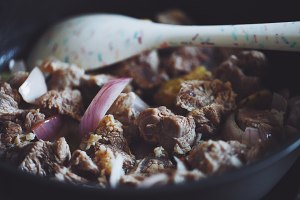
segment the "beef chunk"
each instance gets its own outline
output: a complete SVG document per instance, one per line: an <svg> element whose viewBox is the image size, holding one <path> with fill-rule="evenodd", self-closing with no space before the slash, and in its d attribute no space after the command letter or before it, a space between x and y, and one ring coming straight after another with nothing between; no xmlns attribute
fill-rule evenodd
<svg viewBox="0 0 300 200"><path fill-rule="evenodd" d="M203 52L203 48L191 46L187 46L183 47L175 48L171 54L167 56L165 56L162 60L162 64L161 64L166 70L171 77L176 77L187 73L195 69L200 66L204 63L208 61L208 57Z"/></svg>
<svg viewBox="0 0 300 200"><path fill-rule="evenodd" d="M147 52L121 63L117 66L117 71L113 72L115 75L125 77L123 76L131 77L133 78L133 82L136 87L143 89L150 89L155 87L162 83L162 82L165 79L159 74L158 69L159 62L157 53L154 51L150 52Z"/></svg>
<svg viewBox="0 0 300 200"><path fill-rule="evenodd" d="M195 139L195 121L191 118L173 114L170 110L163 106L156 108L149 108L142 112L137 119L137 122L140 133L144 140L151 143L158 144L162 145L166 150L170 152L174 152L178 154L183 154L187 153L190 149Z"/></svg>
<svg viewBox="0 0 300 200"><path fill-rule="evenodd" d="M256 76L260 77L263 75L265 68L267 64L267 61L265 56L262 52L254 50L250 50L252 51L239 51L237 54L238 59L237 62L237 66L239 66L247 76Z"/></svg>
<svg viewBox="0 0 300 200"><path fill-rule="evenodd" d="M55 156L56 161L61 164L65 164L66 162L70 160L71 155L70 151L69 146L66 141L65 138L62 137L60 138L54 142L53 142L52 146L53 152Z"/></svg>
<svg viewBox="0 0 300 200"><path fill-rule="evenodd" d="M73 152L70 162L70 168L74 173L86 178L87 179L94 179L98 177L100 173L98 168L94 162L92 160L86 153L85 151L77 150Z"/></svg>
<svg viewBox="0 0 300 200"><path fill-rule="evenodd" d="M31 110L26 114L23 125L27 131L30 131L33 126L38 123L45 120L45 116L44 114L39 112L39 110Z"/></svg>
<svg viewBox="0 0 300 200"><path fill-rule="evenodd" d="M77 120L80 120L83 110L82 98L81 93L77 90L66 89L62 91L52 90L51 90L39 98L37 100L37 104L42 108L48 110L53 111L60 114L64 114L69 116Z"/></svg>
<svg viewBox="0 0 300 200"><path fill-rule="evenodd" d="M42 176L53 175L54 171L55 164L62 165L66 163L70 158L70 153L68 145L64 138L60 138L60 139L53 143L40 140L29 144L22 149L22 153L19 158L21 162L20 161L19 167L22 171L26 171L30 173L40 175Z"/></svg>
<svg viewBox="0 0 300 200"><path fill-rule="evenodd" d="M35 134L31 133L24 134L21 125L14 122L8 121L1 122L0 120L0 158L2 158L5 160L9 160L14 163L17 162L17 158L20 153L21 149L28 144L33 140L35 139Z"/></svg>
<svg viewBox="0 0 300 200"><path fill-rule="evenodd" d="M246 146L241 144L236 141L225 142L220 140L218 141L207 140L209 141L204 141L193 148L190 153L188 157L188 163L194 168L196 168L207 174L221 173L228 170L236 168L241 167L244 161L246 152Z"/></svg>
<svg viewBox="0 0 300 200"><path fill-rule="evenodd" d="M220 128L223 116L224 116L225 110L223 105L215 103L211 104L203 107L192 111L187 115L194 118L196 125L196 133L200 133L205 137L209 137L217 133L218 129Z"/></svg>
<svg viewBox="0 0 300 200"><path fill-rule="evenodd" d="M121 93L117 99L110 108L108 112L108 113L113 115L115 119L119 121L123 124L124 134L124 135L129 143L131 143L131 140L137 136L138 134L138 129L135 123L134 123L137 118L142 111L149 107L149 106L134 93L130 92L131 93Z"/></svg>
<svg viewBox="0 0 300 200"><path fill-rule="evenodd" d="M17 89L22 85L27 78L28 78L29 74L30 73L22 71L18 71L14 73L13 73L9 79L8 82L11 86L12 88Z"/></svg>
<svg viewBox="0 0 300 200"><path fill-rule="evenodd" d="M112 115L105 115L100 122L98 127L95 132L96 134L101 136L102 137L101 142L109 144L127 153L130 153L130 150L127 142L123 134L123 130L122 125L117 119L116 121Z"/></svg>
<svg viewBox="0 0 300 200"><path fill-rule="evenodd" d="M114 119L113 115L107 115L100 121L99 126L95 132L85 137L80 145L81 149L88 150L89 154L96 164L102 170L102 174L110 175L111 169L111 163L116 157L119 153L123 157L124 163L124 168L127 169L132 168L135 161L134 157L131 153L127 142L123 134L122 124L118 121Z"/></svg>
<svg viewBox="0 0 300 200"><path fill-rule="evenodd" d="M7 151L7 148L13 147L15 143L16 137L18 137L19 134L22 134L22 128L19 124L9 121L1 122L0 120L0 158L2 157L5 151Z"/></svg>
<svg viewBox="0 0 300 200"><path fill-rule="evenodd" d="M229 82L224 83L217 79L210 81L202 81L198 80L186 81L181 84L181 88L177 96L177 105L189 111L196 109L201 108L210 104L215 103L223 105L225 111L231 111L235 106L235 94L232 90L231 85Z"/></svg>
<svg viewBox="0 0 300 200"><path fill-rule="evenodd" d="M149 176L165 171L165 170L174 168L174 166L170 160L165 157L158 157L148 156L141 160L137 161L137 163L134 169L129 172L129 173L140 174L144 176Z"/></svg>
<svg viewBox="0 0 300 200"><path fill-rule="evenodd" d="M64 63L60 61L52 59L48 60L46 60L42 63L40 67L42 71L50 74L51 76L47 85L50 90L63 90L67 88L73 89L79 86L81 77L84 75L84 70L72 64Z"/></svg>
<svg viewBox="0 0 300 200"><path fill-rule="evenodd" d="M8 95L1 91L0 92L0 121L12 121L14 120L22 114L24 113L24 111L18 108L18 104L14 99L14 98Z"/></svg>
<svg viewBox="0 0 300 200"><path fill-rule="evenodd" d="M54 169L53 169L55 173L54 172L54 177L55 179L66 183L77 184L87 184L88 182L88 180L72 172L69 168L62 166L58 165L54 165Z"/></svg>
<svg viewBox="0 0 300 200"><path fill-rule="evenodd" d="M175 167L172 162L168 159L168 155L162 147L158 147L154 149L154 152L140 160L137 161L134 168L130 170L127 174L121 177L120 184L125 185L138 186L149 177L151 177L161 173L163 173L169 170L175 169Z"/></svg>
<svg viewBox="0 0 300 200"><path fill-rule="evenodd" d="M260 77L263 72L265 63L266 63L264 55L262 53L254 51L245 51L237 55L239 56L233 55L231 56L218 67L215 72L215 77L220 79L224 81L230 81L235 92L237 92L240 99L255 92L262 88L261 83Z"/></svg>
<svg viewBox="0 0 300 200"><path fill-rule="evenodd" d="M18 124L14 122L8 121L4 121L6 122L0 122L0 133L9 134L7 135L16 134L21 134L22 132L22 127Z"/></svg>
<svg viewBox="0 0 300 200"><path fill-rule="evenodd" d="M1 92L11 97L18 103L20 103L21 99L21 97L17 90L11 88L10 84L9 84L6 82L1 82L0 80L0 92Z"/></svg>
<svg viewBox="0 0 300 200"><path fill-rule="evenodd" d="M282 125L283 121L283 116L276 115L275 111L265 110L259 110L248 108L241 108L243 109L238 109L236 117L237 123L239 127L244 130L247 127L251 127L260 128L266 132L271 132L272 127L277 127Z"/></svg>
<svg viewBox="0 0 300 200"><path fill-rule="evenodd" d="M256 142L262 143L266 143L277 142L283 140L282 129L281 130L283 123L283 113L281 113L275 110L259 110L247 108L242 108L244 109L239 109L236 114L235 119L238 126L243 130L244 130L248 127L253 128L258 130L260 140ZM245 144L249 144L247 141Z"/></svg>

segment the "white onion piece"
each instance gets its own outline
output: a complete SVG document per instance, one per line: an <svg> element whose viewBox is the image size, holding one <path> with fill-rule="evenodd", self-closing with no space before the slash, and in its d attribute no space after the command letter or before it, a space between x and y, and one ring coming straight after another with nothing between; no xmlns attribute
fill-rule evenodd
<svg viewBox="0 0 300 200"><path fill-rule="evenodd" d="M261 143L261 139L259 131L257 128L250 127L246 127L246 128L243 135L242 142L242 143L250 146L258 144L260 141Z"/></svg>
<svg viewBox="0 0 300 200"><path fill-rule="evenodd" d="M116 188L121 178L125 173L123 169L123 163L124 159L123 158L119 153L114 160L111 162L112 166L111 173L109 181L112 188Z"/></svg>
<svg viewBox="0 0 300 200"><path fill-rule="evenodd" d="M98 126L100 121L104 116L108 110L127 85L132 79L130 78L117 78L119 79L114 79L106 83L100 90L94 98L82 117L80 124L80 132L81 136L83 136L95 130Z"/></svg>
<svg viewBox="0 0 300 200"><path fill-rule="evenodd" d="M51 141L54 140L60 131L61 128L63 124L63 118L61 115L57 115L52 117L51 117L42 122L39 123L33 126L32 131L36 136L39 140L40 139L47 141Z"/></svg>
<svg viewBox="0 0 300 200"><path fill-rule="evenodd" d="M25 81L19 88L19 92L26 103L34 103L36 99L40 97L46 93L47 91L47 87L44 76L43 75L39 68L35 67L31 72L28 77Z"/></svg>

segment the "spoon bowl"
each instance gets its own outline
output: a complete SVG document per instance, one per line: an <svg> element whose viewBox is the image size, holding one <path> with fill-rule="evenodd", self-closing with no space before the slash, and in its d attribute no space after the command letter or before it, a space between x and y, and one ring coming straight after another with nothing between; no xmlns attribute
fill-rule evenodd
<svg viewBox="0 0 300 200"><path fill-rule="evenodd" d="M33 49L29 56L28 63L29 67L34 67L37 61L51 56L63 61L73 63L86 70L91 70L115 63L138 54L144 51L162 48L173 47L187 45L194 45L218 47L246 48L291 51L300 51L300 22L290 22L255 24L233 25L193 26L174 25L154 23L148 20L142 20L120 15L112 14L94 14L75 17L68 19L57 24L52 27L42 36Z"/></svg>

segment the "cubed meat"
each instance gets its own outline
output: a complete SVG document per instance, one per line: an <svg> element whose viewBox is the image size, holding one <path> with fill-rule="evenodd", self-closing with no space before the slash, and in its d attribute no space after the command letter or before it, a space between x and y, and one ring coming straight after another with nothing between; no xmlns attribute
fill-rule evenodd
<svg viewBox="0 0 300 200"><path fill-rule="evenodd" d="M85 151L77 150L76 149L73 153L69 164L70 168L74 173L86 178L87 179L92 180L97 178L100 174L99 170L97 166L88 155L87 155Z"/></svg>
<svg viewBox="0 0 300 200"><path fill-rule="evenodd" d="M215 77L220 79L223 81L230 81L234 90L239 96L240 99L257 91L262 88L261 83L261 77L263 73L266 63L265 56L261 52L253 51L244 51L236 55L232 55L217 68L215 72Z"/></svg>
<svg viewBox="0 0 300 200"><path fill-rule="evenodd" d="M110 108L107 113L113 115L115 119L119 121L123 124L124 134L124 135L130 144L132 139L137 137L138 133L138 129L135 123L134 123L137 118L142 111L149 107L148 105L133 92L129 92L131 93L121 93Z"/></svg>
<svg viewBox="0 0 300 200"><path fill-rule="evenodd" d="M1 82L0 80L0 92L4 93L4 94L8 95L14 99L17 103L20 103L21 101L21 97L19 93L16 89L12 89L11 85L10 84L6 82Z"/></svg>
<svg viewBox="0 0 300 200"><path fill-rule="evenodd" d="M151 89L156 87L161 84L164 80L164 77L159 73L158 69L159 63L159 59L156 51L151 51L153 52L147 52L126 61L119 64L113 74L119 76L124 77L124 76L133 78L133 83L137 88L146 89Z"/></svg>
<svg viewBox="0 0 300 200"><path fill-rule="evenodd" d="M41 65L40 67L43 72L48 73L51 75L49 80L47 84L49 90L59 90L57 91L63 90L67 88L73 89L79 87L81 78L84 74L84 70L80 68L73 64L70 64L62 62L58 60L52 59L48 59L50 60L45 60Z"/></svg>
<svg viewBox="0 0 300 200"><path fill-rule="evenodd" d="M232 91L231 84L228 82L224 83L217 79L210 81L202 81L198 80L186 81L181 84L181 88L177 96L177 105L189 111L200 108L215 103L223 105L225 111L231 111L235 106L235 100L236 94Z"/></svg>
<svg viewBox="0 0 300 200"><path fill-rule="evenodd" d="M191 167L198 169L206 174L210 174L221 173L232 169L241 167L244 162L246 151L246 146L236 141L225 142L221 140L217 141L210 140L204 141L199 144L193 148L188 156L187 160Z"/></svg>
<svg viewBox="0 0 300 200"><path fill-rule="evenodd" d="M176 115L163 106L156 108L149 108L142 112L137 119L137 123L141 137L147 142L155 144L159 144L165 148L169 152L174 152L178 154L184 154L188 152L194 142L196 134L195 133L195 123L192 118Z"/></svg>
<svg viewBox="0 0 300 200"><path fill-rule="evenodd" d="M79 121L83 112L83 106L82 97L80 91L76 90L66 89L62 91L52 90L51 90L36 100L37 104L38 105L43 109L49 112L52 112L67 115Z"/></svg>
<svg viewBox="0 0 300 200"><path fill-rule="evenodd" d="M71 155L70 150L69 152L69 147L64 138L60 138L60 139L53 143L40 140L29 144L22 149L22 153L19 158L20 160L19 168L23 171L34 174L42 176L53 175L54 173L54 168L55 164L64 165L70 159Z"/></svg>
<svg viewBox="0 0 300 200"><path fill-rule="evenodd" d="M212 136L217 134L221 125L221 123L224 117L225 111L224 106L220 104L214 103L208 105L198 109L194 109L193 111L189 112L188 116L192 116L195 121L196 127L196 133L201 134L206 138L208 138Z"/></svg>
<svg viewBox="0 0 300 200"><path fill-rule="evenodd" d="M208 61L208 56L204 53L203 52L203 48L192 46L187 46L183 47L175 48L170 55L163 57L161 66L166 69L167 73L171 76L169 77L174 77L186 74L191 71L202 65Z"/></svg>
<svg viewBox="0 0 300 200"><path fill-rule="evenodd" d="M86 179L74 173L68 168L64 166L56 165L54 165L54 178L59 181L61 181L67 183L83 185L87 184L89 181Z"/></svg>
<svg viewBox="0 0 300 200"><path fill-rule="evenodd" d="M26 131L30 131L33 126L40 122L44 121L45 119L45 115L38 110L32 110L28 111L28 112L24 118L24 120L23 127L24 127Z"/></svg>
<svg viewBox="0 0 300 200"><path fill-rule="evenodd" d="M24 113L24 110L22 110L18 108L18 104L14 99L14 98L8 95L1 91L0 92L0 121L12 121L19 117L20 115Z"/></svg>

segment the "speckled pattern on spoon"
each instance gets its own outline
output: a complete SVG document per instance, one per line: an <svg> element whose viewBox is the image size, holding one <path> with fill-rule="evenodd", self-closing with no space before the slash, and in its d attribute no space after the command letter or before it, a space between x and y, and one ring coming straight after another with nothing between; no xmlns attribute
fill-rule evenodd
<svg viewBox="0 0 300 200"><path fill-rule="evenodd" d="M73 63L84 69L93 69L112 64L138 54L144 51L159 48L164 48L173 46L194 45L245 48L262 49L292 51L300 51L300 22L290 22L259 24L237 25L192 26L172 25L154 23L147 20L141 20L125 16L112 14L92 14L70 18L50 28L40 39L29 56L28 63L31 68L35 66L37 60L43 59L52 56L65 62Z"/></svg>

